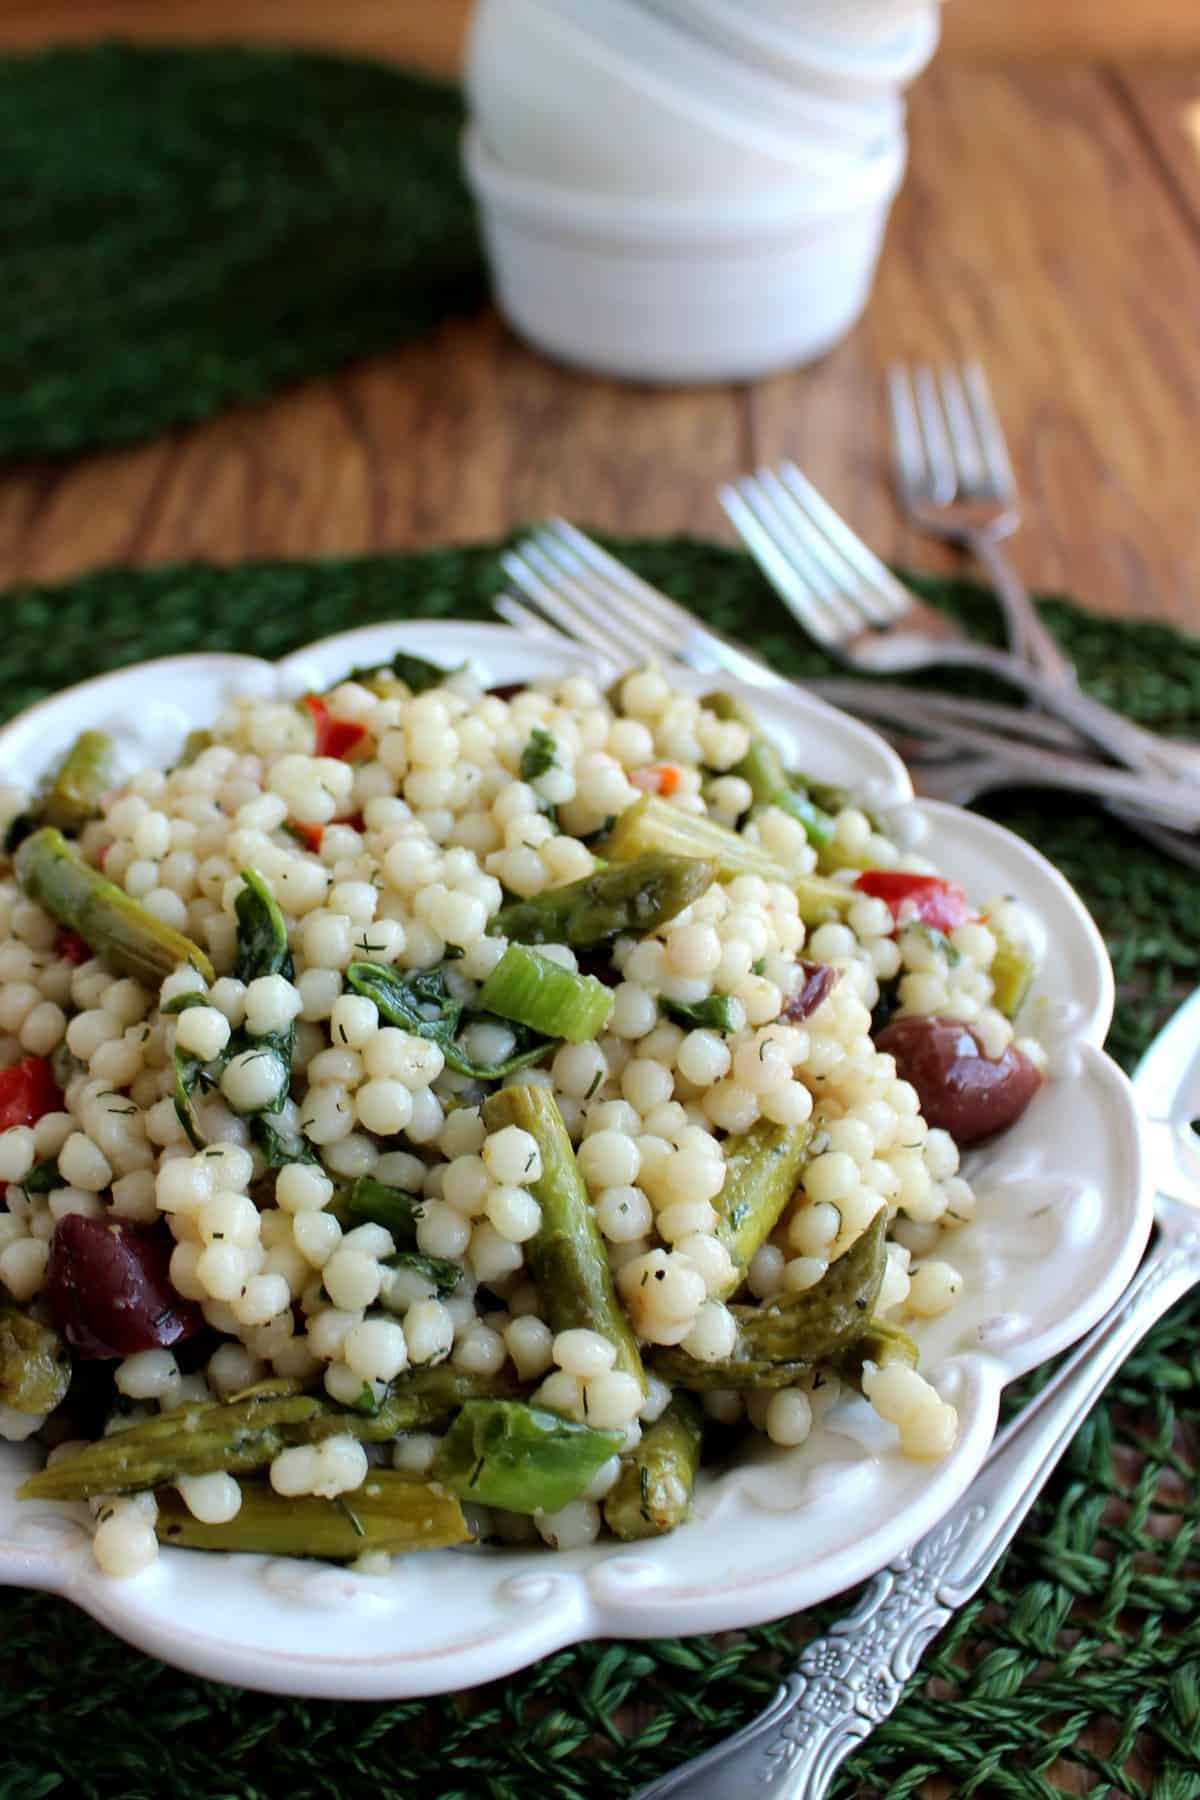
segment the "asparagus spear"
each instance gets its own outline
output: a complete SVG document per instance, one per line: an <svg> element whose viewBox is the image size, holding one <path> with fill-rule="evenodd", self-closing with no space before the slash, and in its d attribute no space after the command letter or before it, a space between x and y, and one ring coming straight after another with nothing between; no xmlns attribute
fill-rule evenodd
<svg viewBox="0 0 1200 1800"><path fill-rule="evenodd" d="M541 1207L541 1227L525 1248L539 1293L544 1316L554 1332L582 1326L603 1334L616 1348L615 1368L634 1375L644 1390L645 1378L636 1340L617 1298L608 1259L561 1115L550 1091L543 1086L517 1086L500 1090L484 1102L483 1119L489 1133L514 1124L531 1133L539 1146L542 1175L527 1185Z"/></svg>
<svg viewBox="0 0 1200 1800"><path fill-rule="evenodd" d="M798 790L785 769L779 753L769 739L755 733L746 756L729 772L749 783L755 807L774 806L794 817L802 824L810 843L819 849L828 844L833 834L834 820L806 791ZM703 704L722 719L735 719L754 731L754 721L748 710L731 695L718 692L705 696Z"/></svg>
<svg viewBox="0 0 1200 1800"><path fill-rule="evenodd" d="M70 1360L59 1334L15 1307L0 1306L0 1403L18 1412L33 1415L48 1414L65 1399L71 1376Z"/></svg>
<svg viewBox="0 0 1200 1800"><path fill-rule="evenodd" d="M470 1398L511 1396L514 1384L507 1378L469 1375L451 1367L414 1370L396 1382L378 1409L369 1415L336 1408L316 1395L296 1392L295 1382L267 1382L225 1403L199 1402L167 1411L88 1446L71 1459L30 1476L19 1491L19 1498L86 1499L98 1494L134 1492L172 1482L180 1476L217 1472L244 1473L267 1466L283 1449L347 1433L363 1441L385 1441L398 1434L445 1418Z"/></svg>
<svg viewBox="0 0 1200 1800"><path fill-rule="evenodd" d="M726 1298L740 1286L751 1259L773 1230L795 1190L808 1155L812 1134L811 1122L788 1128L761 1122L749 1132L726 1139L723 1149L726 1173L723 1189L713 1203L720 1217L716 1234L731 1256L735 1273L719 1298Z"/></svg>
<svg viewBox="0 0 1200 1800"><path fill-rule="evenodd" d="M98 814L102 797L112 783L114 746L107 734L92 729L79 734L54 776L46 792L41 811L44 823L66 833L75 834L92 818Z"/></svg>
<svg viewBox="0 0 1200 1800"><path fill-rule="evenodd" d="M469 1541L470 1533L457 1499L437 1483L388 1470L371 1470L361 1488L332 1500L312 1496L282 1497L261 1480L243 1484L240 1511L227 1523L209 1524L196 1520L172 1489L159 1491L155 1529L162 1543L197 1549L314 1557L337 1561L352 1560L367 1552L394 1553L451 1546Z"/></svg>
<svg viewBox="0 0 1200 1800"><path fill-rule="evenodd" d="M687 1395L678 1393L657 1421L644 1430L640 1442L624 1463L616 1485L610 1491L604 1503L604 1519L615 1536L628 1541L665 1534L686 1521L700 1458L702 1432L700 1412Z"/></svg>
<svg viewBox="0 0 1200 1800"><path fill-rule="evenodd" d="M492 921L491 931L520 944L555 942L585 949L600 946L623 934L646 935L677 915L709 889L718 872L711 853L702 849L673 854L674 844L645 843L621 856L619 867L604 867L579 880L507 906Z"/></svg>
<svg viewBox="0 0 1200 1800"><path fill-rule="evenodd" d="M547 1036L578 1043L591 1041L603 1028L613 1007L613 992L595 977L573 973L525 944L511 943L483 986L478 998L479 1008L502 1019L517 1021Z"/></svg>
<svg viewBox="0 0 1200 1800"><path fill-rule="evenodd" d="M400 1189L388 1186L373 1177L363 1176L338 1191L328 1209L345 1229L364 1223L380 1224L390 1232L397 1247L415 1247L417 1227L421 1216L421 1202L419 1198Z"/></svg>
<svg viewBox="0 0 1200 1800"><path fill-rule="evenodd" d="M539 1407L515 1401L470 1401L463 1407L438 1447L432 1468L433 1476L461 1498L519 1513L556 1512L583 1492L603 1464L619 1451L624 1435L621 1431L594 1429Z"/></svg>
<svg viewBox="0 0 1200 1800"><path fill-rule="evenodd" d="M607 841L606 854L618 866L656 852L702 860L715 865L720 879L731 879L743 873L788 885L797 893L800 915L807 925L842 919L857 896L852 889L815 875L800 874L772 858L766 851L713 820L686 813L657 796L647 795L621 815Z"/></svg>
<svg viewBox="0 0 1200 1800"><path fill-rule="evenodd" d="M681 1349L661 1350L654 1356L654 1372L662 1379L685 1390L761 1388L793 1384L814 1362L836 1358L866 1332L881 1287L886 1260L886 1209L881 1208L870 1226L811 1289L773 1299L758 1306L734 1306L730 1308L738 1324L738 1337L732 1356L719 1362L702 1363ZM786 1381L777 1378L786 1367L789 1372Z"/></svg>
<svg viewBox="0 0 1200 1800"><path fill-rule="evenodd" d="M685 1003L662 1000L662 1009L671 1020L689 1030L710 1029L726 1035L740 1030L745 1024L745 1009L741 1002L731 995L717 992L696 1003Z"/></svg>
<svg viewBox="0 0 1200 1800"><path fill-rule="evenodd" d="M216 975L206 954L192 941L151 914L79 856L58 830L46 826L25 839L15 854L16 873L23 891L56 919L76 932L115 969L155 989L179 964L191 963L210 984Z"/></svg>

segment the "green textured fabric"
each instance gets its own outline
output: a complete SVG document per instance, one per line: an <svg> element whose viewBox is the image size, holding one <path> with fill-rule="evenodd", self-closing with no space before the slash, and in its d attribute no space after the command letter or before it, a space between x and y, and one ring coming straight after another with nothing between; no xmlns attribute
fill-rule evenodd
<svg viewBox="0 0 1200 1800"><path fill-rule="evenodd" d="M394 344L482 301L486 285L471 205L456 170L463 107L457 89L381 64L282 50L140 48L105 45L0 60L0 454L51 454L134 441Z"/></svg>
<svg viewBox="0 0 1200 1800"><path fill-rule="evenodd" d="M845 1598L801 1619L708 1639L580 1645L473 1693L392 1705L304 1702L249 1694L176 1673L120 1645L57 1599L9 1594L0 1617L0 1800L193 1797L206 1800L508 1800L616 1800L745 1723L767 1701L794 1643L847 1609ZM999 1795L1041 1800L1062 1792L1193 1800L1200 1795L1200 1648L1197 1463L1200 1440L1200 1304L1189 1302L1164 1321L1126 1367L1073 1446L996 1577L935 1644L902 1707L841 1774L836 1794L902 1800L939 1776L938 1795ZM275 655L336 629L388 618L485 617L499 582L494 546L341 562L103 572L59 588L26 590L3 601L0 712L6 715L66 683L135 659L203 647ZM1193 880L1102 816L1071 803L1011 794L988 811L1040 845L1082 890L1107 935L1121 987L1112 1048L1129 1065L1173 1005L1198 979ZM1155 625L1106 621L1054 600L1045 612L1090 686L1151 726L1200 729L1200 643ZM802 675L828 671L822 657L798 637L744 556L687 540L614 545L643 573L715 623L753 637L781 668ZM980 635L996 635L991 601L966 584L921 584Z"/></svg>

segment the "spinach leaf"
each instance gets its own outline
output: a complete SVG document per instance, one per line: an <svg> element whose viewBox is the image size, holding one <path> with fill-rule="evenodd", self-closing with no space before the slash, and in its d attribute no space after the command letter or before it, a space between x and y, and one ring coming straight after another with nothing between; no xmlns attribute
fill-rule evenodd
<svg viewBox="0 0 1200 1800"><path fill-rule="evenodd" d="M554 766L557 758L557 744L553 735L541 726L535 726L522 752L519 768L521 781L532 782Z"/></svg>
<svg viewBox="0 0 1200 1800"><path fill-rule="evenodd" d="M387 1259L387 1267L409 1270L426 1280L434 1289L438 1298L443 1298L455 1291L465 1271L457 1264L445 1259L429 1257L414 1251L405 1251Z"/></svg>
<svg viewBox="0 0 1200 1800"><path fill-rule="evenodd" d="M388 663L353 668L346 677L346 680L369 685L372 678L388 673L405 684L414 696L441 685L450 673L454 673L466 665L460 665L454 670L446 670L429 660L414 654L398 651Z"/></svg>
<svg viewBox="0 0 1200 1800"><path fill-rule="evenodd" d="M253 868L241 871L245 885L236 897L235 908L238 924L238 945L234 973L238 980L248 983L257 978L279 974L291 981L293 968L283 916L264 878Z"/></svg>
<svg viewBox="0 0 1200 1800"><path fill-rule="evenodd" d="M400 1189L390 1187L368 1175L356 1180L350 1188L339 1195L335 1209L344 1224L374 1223L382 1226L390 1232L397 1247L415 1247L417 1229L422 1209L420 1199Z"/></svg>
<svg viewBox="0 0 1200 1800"><path fill-rule="evenodd" d="M251 1131L255 1141L265 1157L270 1168L279 1169L291 1163L305 1163L320 1167L320 1160L310 1142L298 1131L294 1133L280 1129L264 1114L258 1114L251 1120Z"/></svg>
<svg viewBox="0 0 1200 1800"><path fill-rule="evenodd" d="M12 1184L21 1187L26 1194L37 1194L46 1193L57 1187L67 1185L58 1172L57 1157L48 1157L36 1163L21 1182Z"/></svg>
<svg viewBox="0 0 1200 1800"><path fill-rule="evenodd" d="M732 996L715 992L700 1002L688 1004L666 1000L662 1002L663 1009L674 1022L689 1029L707 1029L729 1034L741 1028L745 1021L744 1008Z"/></svg>

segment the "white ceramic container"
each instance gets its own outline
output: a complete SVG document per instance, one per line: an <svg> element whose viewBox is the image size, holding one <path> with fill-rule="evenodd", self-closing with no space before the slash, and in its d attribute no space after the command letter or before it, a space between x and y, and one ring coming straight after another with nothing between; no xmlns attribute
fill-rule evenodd
<svg viewBox="0 0 1200 1800"><path fill-rule="evenodd" d="M642 0L643 5L706 38L714 48L752 68L792 84L797 97L847 105L879 104L893 98L925 68L936 50L940 33L940 6L933 0L908 9L892 20L875 31L850 29L839 7L809 5L746 5L743 0Z"/></svg>
<svg viewBox="0 0 1200 1800"><path fill-rule="evenodd" d="M808 178L835 179L848 173L880 143L896 138L904 113L896 94L882 93L860 102L799 89L735 58L633 0L481 0L475 12L467 58L466 84L472 114L492 152L512 169L592 191L640 196L787 189Z"/></svg>
<svg viewBox="0 0 1200 1800"><path fill-rule="evenodd" d="M860 166L852 179L747 195L735 202L723 196L685 203L671 196L635 201L584 193L514 173L492 154L477 131L468 131L465 147L466 174L479 204L497 302L518 333L557 359L614 376L664 383L746 380L818 357L850 330L866 304L892 199L903 174L906 146L902 135Z"/></svg>

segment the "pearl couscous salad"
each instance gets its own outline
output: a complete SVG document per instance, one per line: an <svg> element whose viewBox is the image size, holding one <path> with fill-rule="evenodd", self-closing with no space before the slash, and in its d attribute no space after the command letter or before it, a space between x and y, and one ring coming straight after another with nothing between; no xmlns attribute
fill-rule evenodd
<svg viewBox="0 0 1200 1800"><path fill-rule="evenodd" d="M0 1435L45 1451L21 1496L91 1503L96 1559L113 1576L139 1572L163 1543L357 1561L477 1539L568 1548L664 1533L685 1522L701 1462L730 1463L757 1440L798 1447L838 1391L860 1392L915 1458L940 1458L955 1442L956 1414L922 1375L908 1323L952 1308L961 1289L953 1237L975 1208L959 1150L1012 1124L1039 1088L1042 1052L1013 1029L1034 965L1016 902L966 894L846 799L791 773L730 696L689 697L653 668L627 674L607 696L581 676L485 692L474 675L404 655L297 703L238 699L169 768L115 783L109 739L84 731L35 797L5 790L0 910Z"/></svg>

